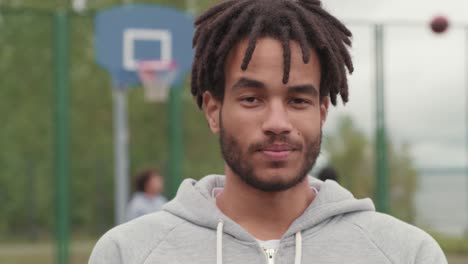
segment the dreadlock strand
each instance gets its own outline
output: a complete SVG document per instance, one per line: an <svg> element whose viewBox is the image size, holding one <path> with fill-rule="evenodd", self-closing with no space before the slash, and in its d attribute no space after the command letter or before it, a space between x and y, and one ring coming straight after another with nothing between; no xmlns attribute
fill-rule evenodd
<svg viewBox="0 0 468 264"><path fill-rule="evenodd" d="M240 30L243 28L250 18L250 16L254 9L254 6L250 6L239 16L233 21L233 25L226 34L226 37L221 43L216 50L216 55L219 59L215 67L215 71L214 75L217 76L221 75L224 68L224 63L226 58L229 53L229 51L234 45L236 41L236 38Z"/></svg>
<svg viewBox="0 0 468 264"><path fill-rule="evenodd" d="M340 66L340 61L346 61L346 56L343 56L348 54L346 49L341 41L334 32L334 29L329 25L324 24L324 29L329 32L326 35L331 49L328 53L329 58L333 61L332 66L332 70L336 72L339 77L337 81L336 79L338 89L342 86L342 82L346 77L346 73L344 67ZM339 93L339 90L332 90L334 92Z"/></svg>
<svg viewBox="0 0 468 264"><path fill-rule="evenodd" d="M283 48L283 58L284 62L283 73L283 84L284 84L288 83L291 64L291 60L290 39L290 31L289 27L284 26L280 28L281 40Z"/></svg>
<svg viewBox="0 0 468 264"><path fill-rule="evenodd" d="M331 101L332 105L336 105L336 96L338 89L338 87L332 78L332 76L329 71L328 73L325 74L325 77L323 83L323 87L325 91L322 91L321 94L326 95L330 98L330 103Z"/></svg>
<svg viewBox="0 0 468 264"><path fill-rule="evenodd" d="M299 3L305 8L314 13L316 13L324 18L335 26L342 32L347 36L351 38L352 34L348 28L341 22L338 19L331 15L322 8L320 6L314 5L307 3Z"/></svg>
<svg viewBox="0 0 468 264"><path fill-rule="evenodd" d="M200 95L199 83L198 78L198 65L196 64L194 64L192 68L191 79L191 92L194 97L195 97L197 105L201 108L201 104L202 96L198 96Z"/></svg>
<svg viewBox="0 0 468 264"><path fill-rule="evenodd" d="M330 36L330 42L332 47L334 47L335 52L334 54L338 55L342 58L339 58L344 61L345 66L347 67L349 72L352 73L353 69L352 61L349 52L346 47L343 43L341 38L339 38L339 34L335 34L334 35L332 31L336 32L336 29L328 25L326 29L331 33L326 35Z"/></svg>
<svg viewBox="0 0 468 264"><path fill-rule="evenodd" d="M343 87L340 91L340 93L342 100L344 104L348 102L349 100L349 88L347 80L345 80Z"/></svg>
<svg viewBox="0 0 468 264"><path fill-rule="evenodd" d="M231 47L233 42L235 42L237 34L242 29L240 28L244 27L250 16L254 8L254 6L250 6L239 16L233 21L233 25L226 34L226 38L222 41L220 45L216 50L216 55L219 56L227 50Z"/></svg>
<svg viewBox="0 0 468 264"><path fill-rule="evenodd" d="M333 52L329 52L330 56L335 57L334 61L343 61L345 66L351 74L354 70L351 58L349 52L344 44L351 46L351 41L347 34L336 27L335 28L336 24L325 24L324 27L330 34L326 34L329 39L330 46L332 47ZM331 97L333 105L337 104L336 103L336 94L340 93L343 102L348 102L348 86L347 82L346 73L343 67L338 68L334 67L339 74L336 76L341 76L332 87L330 90ZM336 21L344 27L337 19ZM331 15L326 16L333 18ZM333 65L337 65L334 62ZM314 11L316 8L314 6Z"/></svg>
<svg viewBox="0 0 468 264"><path fill-rule="evenodd" d="M248 0L242 0L235 4L228 10L224 12L224 8L218 9L218 13L213 13L212 18L214 20L204 20L202 26L198 27L198 29L193 39L193 46L195 46L195 43L203 43L207 42L206 45L209 48L210 48L212 42L208 36L212 36L214 31L218 31L223 28L218 25L224 25L228 21L241 9L248 4ZM200 35L205 35L204 41L199 41ZM228 1L222 4L224 4L236 2L237 1ZM204 29L198 35L197 33L200 28ZM201 21L200 24L201 25Z"/></svg>
<svg viewBox="0 0 468 264"><path fill-rule="evenodd" d="M198 86L197 78L198 72L198 68L196 64L194 64L191 70L191 83L193 84L191 88L191 93L193 94L197 94Z"/></svg>
<svg viewBox="0 0 468 264"><path fill-rule="evenodd" d="M207 33L209 36L204 47L203 51L211 51L216 50L218 43L224 34L223 33L225 29L222 27L216 27L213 32ZM203 63L200 67L200 71L201 76L203 76L200 80L205 83L210 82L210 78L213 79L213 76L210 75L211 72L209 68L210 68L212 64L210 63ZM201 61L208 61L206 62L216 61L216 58L214 54L210 52L204 52L201 57Z"/></svg>
<svg viewBox="0 0 468 264"><path fill-rule="evenodd" d="M249 43L249 44L245 53L241 67L241 69L245 71L248 67L249 63L251 59L256 46L256 42L258 37L260 34L263 27L263 23L264 19L263 16L259 16L255 21L254 25L250 34Z"/></svg>
<svg viewBox="0 0 468 264"><path fill-rule="evenodd" d="M293 35L297 38L300 45L303 57L303 61L306 65L309 62L310 58L310 50L309 45L306 34L305 33L301 26L301 25L295 16L289 12L286 12L285 14L291 24L291 27Z"/></svg>
<svg viewBox="0 0 468 264"><path fill-rule="evenodd" d="M339 87L341 86L341 79L342 81L340 67L337 65L338 59L333 53L334 53L333 49L324 49L323 51L325 59L321 61L326 61L329 66L325 73L326 77L324 78L327 85L324 84L325 87L328 87L328 94L330 97L332 105L336 105L336 95L339 91ZM330 76L336 76L334 79Z"/></svg>
<svg viewBox="0 0 468 264"><path fill-rule="evenodd" d="M196 51L195 58L195 62L202 54L202 52L201 52L206 45L207 39L209 38L210 34L202 30L197 30L193 39L193 48L195 48L195 53Z"/></svg>
<svg viewBox="0 0 468 264"><path fill-rule="evenodd" d="M297 2L301 2L313 5L316 5L320 7L322 6L322 4L320 0L300 0Z"/></svg>
<svg viewBox="0 0 468 264"><path fill-rule="evenodd" d="M349 47L353 46L352 45L352 43L350 37L346 36L344 36L343 38L342 36L342 41Z"/></svg>
<svg viewBox="0 0 468 264"><path fill-rule="evenodd" d="M349 73L353 73L354 71L354 67L352 62L351 55L345 50L341 49L340 51L344 60L345 65L348 70Z"/></svg>
<svg viewBox="0 0 468 264"><path fill-rule="evenodd" d="M192 40L192 47L193 49L196 45L196 44L200 42L199 40L200 38L201 33L202 35L202 30L198 29L195 32L194 36Z"/></svg>
<svg viewBox="0 0 468 264"><path fill-rule="evenodd" d="M216 50L217 43L222 37L217 35L221 32L225 31L225 28L219 25L225 25L229 23L230 19L234 16L248 4L249 4L249 0L243 0L238 2L234 1L227 1L232 3L237 2L229 8L231 9L225 11L221 9L220 14L215 17L210 21L204 21L207 23L206 30L206 34L211 36L207 40L204 49L207 49L209 51ZM212 57L211 53L205 52L203 57L201 59L204 61L210 61L210 57ZM201 66L201 72L209 73L208 69L206 69L210 66L206 63ZM207 74L202 74L204 77L208 78Z"/></svg>
<svg viewBox="0 0 468 264"><path fill-rule="evenodd" d="M314 17L312 17L308 16L307 12L308 10L303 8L303 7L292 2L286 1L285 4L286 5L291 9L296 12L301 19L306 23L312 32L314 34L310 34L317 38L313 39L317 46L317 48L322 48L325 46L325 42L326 38L323 33L321 29L317 24Z"/></svg>

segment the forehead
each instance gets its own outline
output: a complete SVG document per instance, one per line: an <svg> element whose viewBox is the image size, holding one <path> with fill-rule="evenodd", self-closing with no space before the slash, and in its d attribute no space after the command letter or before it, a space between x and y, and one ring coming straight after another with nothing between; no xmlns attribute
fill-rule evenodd
<svg viewBox="0 0 468 264"><path fill-rule="evenodd" d="M282 43L277 39L269 37L263 37L256 41L255 49L249 62L248 67L244 72L241 68L249 43L249 39L243 39L237 43L229 53L225 66L225 77L227 86L230 81L234 81L244 77L254 79L272 85L284 85L282 82L284 69L285 65L284 50ZM317 87L320 85L320 76L321 70L319 60L316 51L310 48L309 49L311 55L308 64L303 63L303 56L301 48L298 42L291 40L289 42L290 58L289 85L310 83Z"/></svg>

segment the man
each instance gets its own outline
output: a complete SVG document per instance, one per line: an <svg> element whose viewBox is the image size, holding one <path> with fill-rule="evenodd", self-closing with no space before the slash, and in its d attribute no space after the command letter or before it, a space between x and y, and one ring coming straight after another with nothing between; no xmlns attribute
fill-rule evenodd
<svg viewBox="0 0 468 264"><path fill-rule="evenodd" d="M164 183L164 179L156 170L152 169L147 169L137 174L135 178L135 189L136 191L133 196L129 203L127 210L127 220L131 220L144 215L154 212L159 211L162 207L168 200L162 195Z"/></svg>
<svg viewBox="0 0 468 264"><path fill-rule="evenodd" d="M175 199L167 204L161 212L140 218L110 231L99 240L90 259L90 264L105 263L214 263L221 264L264 263L289 264L310 263L447 263L441 249L431 237L419 229L404 223L390 216L375 212L373 204L369 199L357 200L346 190L333 181L322 182L306 176L320 152L321 136L329 105L336 104L338 94L345 103L348 97L346 67L351 73L352 65L348 50L351 34L343 24L324 10L318 0L238 0L223 2L208 10L195 21L197 27L194 39L196 51L192 74L192 93L203 110L212 133L218 135L225 164L225 176L209 175L198 182L188 179L182 183Z"/></svg>

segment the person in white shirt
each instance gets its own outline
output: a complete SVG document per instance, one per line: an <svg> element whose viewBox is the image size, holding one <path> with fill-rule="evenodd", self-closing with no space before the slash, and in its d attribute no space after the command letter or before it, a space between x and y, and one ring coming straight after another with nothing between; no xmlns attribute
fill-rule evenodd
<svg viewBox="0 0 468 264"><path fill-rule="evenodd" d="M137 174L135 178L135 188L136 190L131 199L127 208L127 220L129 221L138 217L154 212L159 211L162 207L167 201L167 200L162 194L164 187L164 179L162 175L153 169L147 169Z"/></svg>

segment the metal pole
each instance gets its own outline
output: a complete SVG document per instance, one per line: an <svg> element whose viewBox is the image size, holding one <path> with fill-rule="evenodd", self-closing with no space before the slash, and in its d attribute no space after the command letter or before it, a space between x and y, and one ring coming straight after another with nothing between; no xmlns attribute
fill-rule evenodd
<svg viewBox="0 0 468 264"><path fill-rule="evenodd" d="M95 204L96 206L95 210L96 216L95 220L96 222L96 233L101 235L105 229L105 201L103 197L107 197L108 193L104 183L104 160L97 160L95 170L96 174L95 178L96 182L95 181L96 190L95 188L96 196Z"/></svg>
<svg viewBox="0 0 468 264"><path fill-rule="evenodd" d="M376 142L375 146L376 158L376 194L377 210L384 213L389 213L388 198L388 175L387 152L386 140L385 115L384 81L384 26L378 23L375 27L375 74L376 96Z"/></svg>
<svg viewBox="0 0 468 264"><path fill-rule="evenodd" d="M465 139L466 149L465 156L466 154L465 160L468 161L468 30L468 26L464 27L465 39L465 70L467 72L465 75L465 80L464 80L466 88L465 111L465 124L466 128L465 135L466 135ZM468 162L466 162L465 167L465 172L467 187L467 191L468 189ZM467 202L467 212L466 210L467 218L467 222L466 220L467 226L465 232L467 235L468 233L468 190L467 193Z"/></svg>
<svg viewBox="0 0 468 264"><path fill-rule="evenodd" d="M114 103L114 141L115 175L115 220L116 224L124 223L126 219L125 214L126 205L128 201L129 184L128 183L128 170L129 166L128 155L128 131L127 118L126 89L113 89Z"/></svg>
<svg viewBox="0 0 468 264"><path fill-rule="evenodd" d="M174 198L177 192L179 186L183 179L183 146L182 119L183 115L182 110L182 95L183 87L178 87L170 90L169 113L169 146L169 177L167 178L168 194L170 199ZM187 12L193 15L197 12L196 0L186 0L185 4Z"/></svg>
<svg viewBox="0 0 468 264"><path fill-rule="evenodd" d="M64 264L68 263L69 257L69 197L70 190L69 167L69 129L68 125L69 115L69 70L68 15L66 10L59 10L54 13L53 23L54 33L54 85L55 101L54 106L55 134L54 138L55 142L55 171L56 193L56 204L57 208L56 223L57 263Z"/></svg>
<svg viewBox="0 0 468 264"><path fill-rule="evenodd" d="M170 90L169 113L169 142L170 146L169 153L169 176L167 179L168 190L168 194L169 198L173 198L177 191L178 187L181 182L183 178L182 174L183 162L183 145L182 120L183 116L182 111L182 87L178 87Z"/></svg>

